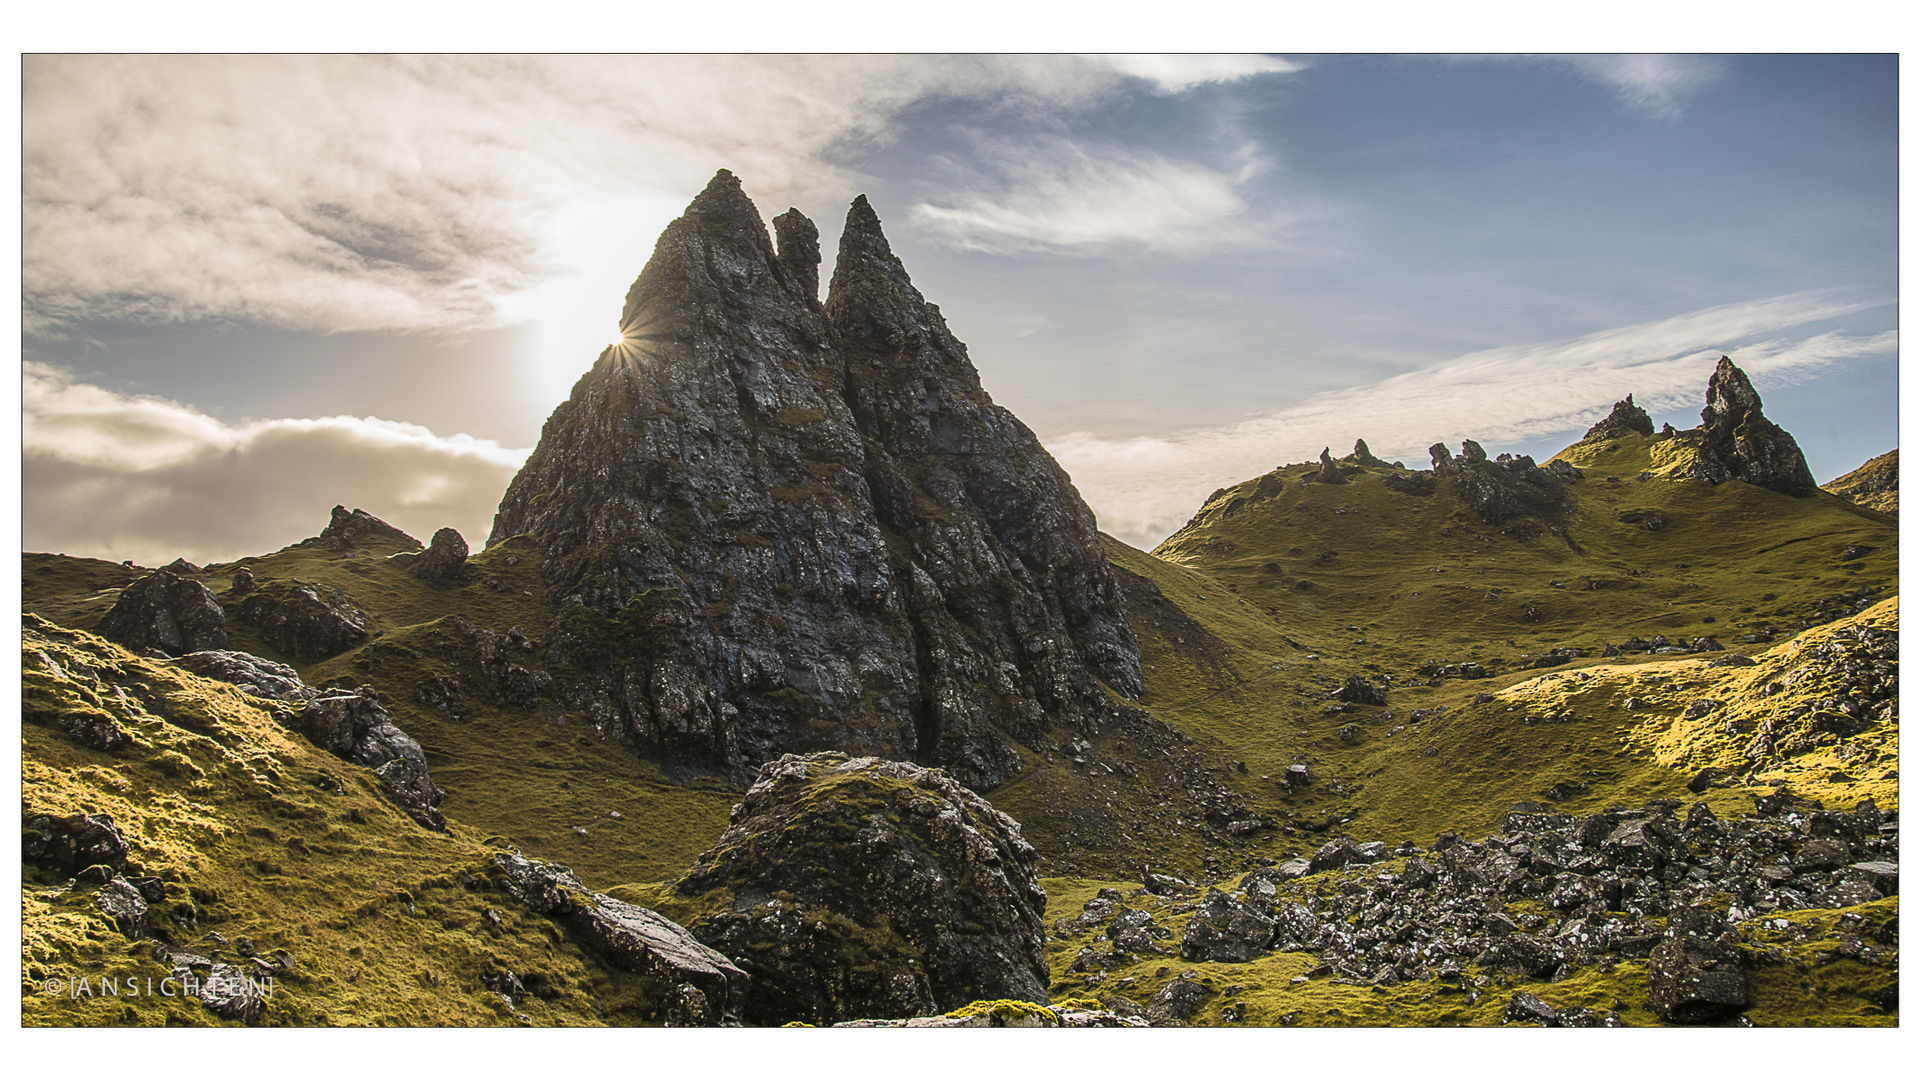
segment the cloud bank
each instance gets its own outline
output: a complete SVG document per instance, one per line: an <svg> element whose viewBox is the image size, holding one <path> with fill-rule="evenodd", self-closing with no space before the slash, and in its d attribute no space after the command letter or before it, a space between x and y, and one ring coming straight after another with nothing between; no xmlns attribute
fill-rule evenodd
<svg viewBox="0 0 1920 1080"><path fill-rule="evenodd" d="M223 561L277 549L320 532L333 504L361 507L423 540L440 527L453 526L476 548L485 541L499 497L528 452L461 435L440 436L418 425L344 416L228 424L171 401L121 394L75 380L57 369L31 362L22 366L22 548L157 566L180 556L195 562Z"/></svg>
<svg viewBox="0 0 1920 1080"><path fill-rule="evenodd" d="M1102 529L1138 547L1150 548L1183 525L1214 489L1252 478L1281 464L1313 460L1324 445L1341 457L1362 437L1378 456L1424 469L1430 444L1471 438L1495 446L1566 434L1569 442L1629 392L1651 413L1701 402L1708 376L1720 355L1730 352L1762 389L1793 382L1831 364L1895 352L1898 337L1892 332L1863 337L1834 332L1781 336L1780 331L1883 305L1846 299L1824 290L1711 307L1662 320L1594 333L1567 341L1488 349L1370 384L1320 393L1288 408L1231 424L1163 437L1113 439L1078 431L1042 439L1097 515Z"/></svg>
<svg viewBox="0 0 1920 1080"><path fill-rule="evenodd" d="M24 328L48 336L84 318L167 323L220 319L309 331L462 331L499 323L502 300L561 270L540 242L555 211L578 201L669 195L680 205L720 166L748 177L765 206L806 205L856 186L857 177L835 163L834 149L888 141L904 108L940 96L1028 115L1078 109L1126 92L1166 93L1298 66L1265 57L821 56L26 56L22 63L22 255ZM1216 210L1231 199L1231 183L1199 166L1168 161L1136 165L1127 175L1143 197L1165 190L1194 194ZM1071 242L1087 230L1065 221L1042 234ZM1018 220L988 217L978 228L1021 231Z"/></svg>

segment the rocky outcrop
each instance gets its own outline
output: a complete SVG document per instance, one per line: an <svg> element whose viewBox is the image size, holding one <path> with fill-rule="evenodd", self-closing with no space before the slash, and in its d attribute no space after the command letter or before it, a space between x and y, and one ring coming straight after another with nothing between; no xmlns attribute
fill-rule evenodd
<svg viewBox="0 0 1920 1080"><path fill-rule="evenodd" d="M862 1018L915 1016L950 1010L977 1000L1017 999L1045 1004L1047 969L1043 948L1045 894L1035 874L1036 855L1015 822L940 770L837 753L821 753L770 762L733 812L733 825L674 887L688 897L723 888L733 896L733 909L695 920L689 927L701 940L733 958L754 977L742 1019L751 1024L829 1023Z"/></svg>
<svg viewBox="0 0 1920 1080"><path fill-rule="evenodd" d="M135 652L159 651L167 656L207 649L224 649L228 642L225 614L212 592L204 585L163 568L136 580L123 589L115 603L97 626L96 633Z"/></svg>
<svg viewBox="0 0 1920 1080"><path fill-rule="evenodd" d="M1736 479L1794 496L1811 494L1817 487L1794 438L1763 415L1761 399L1743 371L1723 355L1709 381L1692 476L1715 483Z"/></svg>
<svg viewBox="0 0 1920 1080"><path fill-rule="evenodd" d="M1326 484L1345 484L1347 480L1330 454L1330 448L1324 447L1320 457L1320 468L1314 479L1319 483Z"/></svg>
<svg viewBox="0 0 1920 1080"><path fill-rule="evenodd" d="M416 578L437 583L456 580L463 575L468 552L467 544L457 530L447 527L436 531L429 546L414 563L409 572Z"/></svg>
<svg viewBox="0 0 1920 1080"><path fill-rule="evenodd" d="M1898 448L1867 462L1859 468L1822 486L1824 490L1866 507L1896 516L1898 511Z"/></svg>
<svg viewBox="0 0 1920 1080"><path fill-rule="evenodd" d="M128 869L129 845L106 814L60 815L28 811L23 813L22 858L27 863L46 866L68 876L92 866L105 866L115 874L124 874Z"/></svg>
<svg viewBox="0 0 1920 1080"><path fill-rule="evenodd" d="M1588 442L1629 435L1652 436L1654 430L1649 414L1634 403L1633 397L1630 393L1625 400L1616 402L1608 416L1590 427L1580 442Z"/></svg>
<svg viewBox="0 0 1920 1080"><path fill-rule="evenodd" d="M390 800L416 822L430 829L445 831L445 822L437 807L446 792L432 783L425 757L417 742L394 724L371 687L363 687L353 693L334 693L312 698L300 712L281 714L280 719L315 745L343 759L371 768Z"/></svg>
<svg viewBox="0 0 1920 1080"><path fill-rule="evenodd" d="M268 645L283 654L307 661L332 657L364 643L368 638L366 614L338 589L330 589L323 600L319 587L295 581L260 584L240 604L235 614L242 623L257 628Z"/></svg>
<svg viewBox="0 0 1920 1080"><path fill-rule="evenodd" d="M331 551L343 551L377 541L398 545L407 550L419 550L422 545L412 536L361 509L347 510L343 505L336 505L331 511L329 524L318 536L302 542L301 546L323 547Z"/></svg>
<svg viewBox="0 0 1920 1080"><path fill-rule="evenodd" d="M1530 456L1501 455L1499 460L1489 460L1482 446L1471 440L1466 440L1458 457L1451 455L1443 443L1429 447L1435 477L1454 477L1453 491L1488 525L1502 525L1523 517L1548 518L1561 514L1568 507L1562 479L1555 476L1554 472L1536 465ZM1577 479L1577 472L1565 479Z"/></svg>
<svg viewBox="0 0 1920 1080"><path fill-rule="evenodd" d="M665 1017L670 1027L735 1025L749 984L749 976L725 956L694 939L684 928L647 908L589 891L565 866L528 859L511 850L494 856L502 885L509 894L535 912L561 922L587 946L617 968L657 980L665 1003Z"/></svg>
<svg viewBox="0 0 1920 1080"><path fill-rule="evenodd" d="M305 686L297 672L292 667L243 652L211 650L191 653L173 660L175 665L198 675L229 683L257 696L285 701L306 701L317 695L317 691Z"/></svg>
<svg viewBox="0 0 1920 1080"><path fill-rule="evenodd" d="M649 752L750 778L756 766L791 751L833 749L944 766L969 785L988 787L1021 770L1017 743L1034 743L1052 723L1080 723L1111 711L1101 681L1128 697L1140 692L1138 648L1088 508L1030 431L986 395L964 348L911 283L863 197L850 209L826 305L815 299L817 231L795 210L780 216L778 252L738 181L724 170L665 232L622 309L622 342L607 349L547 422L539 444L502 499L490 542L530 533L543 552L542 574L561 611L546 637L548 666L565 665L574 697L605 702L633 741Z"/></svg>
<svg viewBox="0 0 1920 1080"><path fill-rule="evenodd" d="M1364 439L1357 439L1354 447L1353 456L1359 465L1370 468L1382 468L1391 467L1389 463L1374 456Z"/></svg>

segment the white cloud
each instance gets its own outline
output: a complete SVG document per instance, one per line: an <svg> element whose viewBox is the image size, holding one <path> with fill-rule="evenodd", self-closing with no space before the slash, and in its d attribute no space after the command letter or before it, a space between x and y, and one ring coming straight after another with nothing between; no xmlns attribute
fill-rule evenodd
<svg viewBox="0 0 1920 1080"><path fill-rule="evenodd" d="M22 61L22 305L29 333L53 333L81 317L169 322L217 319L327 332L370 330L462 331L499 323L501 300L559 272L569 253L550 247L556 209L583 201L670 198L679 206L719 167L732 168L771 212L855 187L855 177L832 161L834 148L889 139L901 109L932 96L955 97L1037 114L1097 104L1131 81L1112 61L1085 57L903 56L34 56ZM1278 61L1193 58L1164 63L1149 86L1171 88L1277 67ZM1155 174L1172 189L1216 206L1222 194L1211 174L1169 163ZM634 230L634 270L645 260L661 221Z"/></svg>
<svg viewBox="0 0 1920 1080"><path fill-rule="evenodd" d="M1189 252L1243 242L1279 224L1250 222L1241 188L1265 167L1252 146L1242 147L1227 168L1174 160L1148 150L1054 138L1041 140L979 140L947 205L919 202L908 210L915 223L958 249L1006 252L1043 249L1074 254L1102 253L1111 245L1134 245L1157 250Z"/></svg>
<svg viewBox="0 0 1920 1080"><path fill-rule="evenodd" d="M1610 87L1627 106L1644 111L1657 119L1671 119L1680 116L1684 99L1724 75L1725 63L1714 57L1674 54L1580 55L1557 58L1592 79Z"/></svg>
<svg viewBox="0 0 1920 1080"><path fill-rule="evenodd" d="M1819 291L1724 305L1569 340L1480 351L1370 384L1320 393L1292 407L1224 426L1159 437L1112 439L1081 431L1042 440L1071 476L1107 531L1140 547L1151 547L1184 524L1211 490L1257 476L1283 463L1312 460L1325 445L1341 457L1362 437L1376 455L1424 469L1430 444L1472 438L1494 447L1566 433L1570 440L1628 393L1652 413L1702 400L1707 378L1719 356L1729 352L1761 387L1791 383L1833 363L1895 351L1898 338L1891 332L1864 338L1833 332L1801 336L1778 336L1782 330L1878 306Z"/></svg>
<svg viewBox="0 0 1920 1080"><path fill-rule="evenodd" d="M1280 57L1260 55L1143 54L1114 54L1097 58L1120 72L1150 81L1164 92L1177 93L1205 83L1233 81L1262 74L1290 74L1304 69L1304 63Z"/></svg>
<svg viewBox="0 0 1920 1080"><path fill-rule="evenodd" d="M129 396L77 381L57 369L29 361L22 367L22 548L157 565L181 556L197 562L221 561L277 549L318 532L336 503L364 509L424 540L440 527L454 526L475 548L484 543L498 499L527 453L463 435L440 436L419 425L345 416L226 423L165 399Z"/></svg>

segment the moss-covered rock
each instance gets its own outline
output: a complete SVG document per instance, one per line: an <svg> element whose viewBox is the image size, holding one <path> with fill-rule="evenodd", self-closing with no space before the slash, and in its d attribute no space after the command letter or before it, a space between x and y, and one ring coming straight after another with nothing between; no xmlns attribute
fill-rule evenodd
<svg viewBox="0 0 1920 1080"><path fill-rule="evenodd" d="M778 1024L796 1020L823 1025L852 1019L923 1016L987 998L1046 1003L1042 922L1046 894L1033 873L1037 856L1013 821L940 770L831 752L805 756L789 755L767 765L734 813L733 825L675 886L681 895L721 897L721 908L689 924L697 937L730 956L754 977L743 1019L752 1024Z"/></svg>

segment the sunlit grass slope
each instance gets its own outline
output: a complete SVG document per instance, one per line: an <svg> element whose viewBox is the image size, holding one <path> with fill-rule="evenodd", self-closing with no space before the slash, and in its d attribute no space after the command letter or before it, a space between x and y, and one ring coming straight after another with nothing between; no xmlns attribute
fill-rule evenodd
<svg viewBox="0 0 1920 1080"><path fill-rule="evenodd" d="M263 1022L274 1025L580 1025L650 1022L664 988L602 966L547 920L518 906L489 880L492 850L482 831L450 816L450 835L425 831L384 799L371 772L316 749L272 720L268 702L29 616L23 643L23 815L107 814L130 847L128 875L163 881L166 898L148 912L155 937L202 955L249 937L262 956L284 948L293 958L293 969L279 973ZM46 980L164 980L170 967L154 958L155 940L129 941L95 905L87 882L72 888L58 872L24 865L22 884L22 1022L31 1025L227 1025L195 1000L154 995L78 997L41 992ZM73 716L113 723L130 739L111 752L80 745L61 728ZM503 970L515 972L531 992L514 1012L483 983Z"/></svg>

